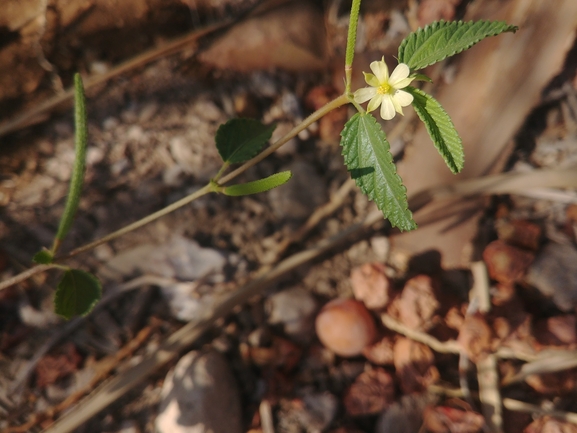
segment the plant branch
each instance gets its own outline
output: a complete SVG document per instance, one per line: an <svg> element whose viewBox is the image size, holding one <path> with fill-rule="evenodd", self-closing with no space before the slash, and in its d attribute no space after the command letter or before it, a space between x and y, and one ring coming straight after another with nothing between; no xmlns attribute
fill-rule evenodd
<svg viewBox="0 0 577 433"><path fill-rule="evenodd" d="M351 94L352 67L356 42L358 18L359 16L361 0L353 0L352 3L349 24L347 39L347 43L345 59L345 94Z"/></svg>
<svg viewBox="0 0 577 433"><path fill-rule="evenodd" d="M319 109L310 115L285 135L268 148L233 171L222 178L219 183L220 185L224 184L240 175L250 168L258 163L274 152L284 144L294 137L300 132L305 129L313 123L321 118L331 111L352 101L349 96L344 94L329 102Z"/></svg>
<svg viewBox="0 0 577 433"><path fill-rule="evenodd" d="M63 256L58 257L55 259L61 261L72 257L123 235L129 232L139 228L157 219L170 213L202 196L214 191L213 185L209 183L197 191L158 211L151 214L146 217L92 242L73 250L69 253Z"/></svg>

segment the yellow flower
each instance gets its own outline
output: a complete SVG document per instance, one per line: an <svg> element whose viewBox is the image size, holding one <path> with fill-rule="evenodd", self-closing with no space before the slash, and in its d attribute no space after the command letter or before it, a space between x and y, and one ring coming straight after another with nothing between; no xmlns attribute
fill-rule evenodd
<svg viewBox="0 0 577 433"><path fill-rule="evenodd" d="M385 120L389 120L393 119L396 113L403 115L402 107L410 105L413 100L413 96L408 92L401 90L410 84L415 79L410 77L409 78L410 70L406 64L400 63L394 70L390 77L388 69L383 57L381 61L374 61L369 65L373 73L364 73L366 83L371 86L357 90L354 94L354 100L359 104L369 101L367 111L370 112L381 106L380 113L381 117Z"/></svg>

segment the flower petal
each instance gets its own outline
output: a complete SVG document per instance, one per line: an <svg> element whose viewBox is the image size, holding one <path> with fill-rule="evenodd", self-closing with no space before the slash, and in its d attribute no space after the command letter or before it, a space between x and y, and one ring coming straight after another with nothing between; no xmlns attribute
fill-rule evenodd
<svg viewBox="0 0 577 433"><path fill-rule="evenodd" d="M395 107L393 103L393 99L390 95L386 94L388 95L383 95L381 108L380 113L381 116L383 120L390 120L394 118L396 112Z"/></svg>
<svg viewBox="0 0 577 433"><path fill-rule="evenodd" d="M403 63L399 63L391 75L389 80L389 84L394 87L396 87L396 84L402 80L406 79L409 75L410 74L410 70L408 66Z"/></svg>
<svg viewBox="0 0 577 433"><path fill-rule="evenodd" d="M398 113L402 115L404 115L402 108L402 107L397 99L393 96L391 96L391 100L394 107L394 110Z"/></svg>
<svg viewBox="0 0 577 433"><path fill-rule="evenodd" d="M385 83L389 81L389 73L388 68L385 62L384 63L384 56L381 61L375 61L371 62L370 67L374 74L378 80L378 85Z"/></svg>
<svg viewBox="0 0 577 433"><path fill-rule="evenodd" d="M366 83L371 86L375 87L379 87L380 84L377 78L372 74L363 72L365 79Z"/></svg>
<svg viewBox="0 0 577 433"><path fill-rule="evenodd" d="M401 79L394 83L390 82L390 84L393 88L397 89L401 89L406 87L415 79L413 78L408 77L408 78Z"/></svg>
<svg viewBox="0 0 577 433"><path fill-rule="evenodd" d="M397 90L394 94L393 97L400 105L400 106L404 107L409 105L413 102L414 96L409 93L405 91L401 90Z"/></svg>
<svg viewBox="0 0 577 433"><path fill-rule="evenodd" d="M376 89L373 87L365 87L367 88L362 88L357 90L354 94L354 98L355 102L361 104L369 100L375 96L376 94Z"/></svg>
<svg viewBox="0 0 577 433"><path fill-rule="evenodd" d="M378 93L375 94L375 95L370 101L367 107L367 112L370 112L376 109L381 103L383 99L383 95Z"/></svg>

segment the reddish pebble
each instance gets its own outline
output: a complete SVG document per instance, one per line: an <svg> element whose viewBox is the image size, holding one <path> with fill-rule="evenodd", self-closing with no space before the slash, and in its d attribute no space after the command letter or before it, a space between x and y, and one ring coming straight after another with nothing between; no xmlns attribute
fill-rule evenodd
<svg viewBox="0 0 577 433"><path fill-rule="evenodd" d="M316 329L317 335L323 345L338 355L346 357L350 357L359 355L365 347L372 343L376 336L376 329L374 319L363 304L353 299L336 299L326 304L319 313L316 319Z"/></svg>
<svg viewBox="0 0 577 433"><path fill-rule="evenodd" d="M490 277L499 282L506 284L516 282L522 279L527 269L534 259L535 255L531 252L509 245L500 240L489 243L483 253L483 258L487 266Z"/></svg>

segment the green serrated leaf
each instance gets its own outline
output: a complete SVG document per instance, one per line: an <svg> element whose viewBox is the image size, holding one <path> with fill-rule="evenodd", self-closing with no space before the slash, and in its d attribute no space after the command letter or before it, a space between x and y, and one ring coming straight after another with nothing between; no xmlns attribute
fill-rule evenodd
<svg viewBox="0 0 577 433"><path fill-rule="evenodd" d="M37 252L33 257L33 262L39 264L49 264L53 262L53 253L45 248L43 248L43 249Z"/></svg>
<svg viewBox="0 0 577 433"><path fill-rule="evenodd" d="M268 177L254 181L225 187L222 191L225 195L234 196L242 196L264 192L277 187L287 182L292 176L292 171L284 171L282 172L276 173Z"/></svg>
<svg viewBox="0 0 577 433"><path fill-rule="evenodd" d="M396 171L389 144L384 133L374 117L368 113L362 114L356 113L346 124L341 134L342 153L347 167L361 191L374 201L393 226L405 231L412 230L417 227L408 208L406 189Z"/></svg>
<svg viewBox="0 0 577 433"><path fill-rule="evenodd" d="M438 102L433 97L422 91L413 87L409 86L403 89L413 95L414 99L412 104L419 117L424 123L429 134L435 146L445 161L450 170L455 174L462 170L464 163L464 151L462 141L449 116Z"/></svg>
<svg viewBox="0 0 577 433"><path fill-rule="evenodd" d="M71 177L68 195L64 210L55 239L55 245L52 252L56 252L57 247L67 234L71 226L78 207L84 178L88 137L86 116L85 97L81 76L78 73L74 75L75 93L75 159Z"/></svg>
<svg viewBox="0 0 577 433"><path fill-rule="evenodd" d="M398 62L407 64L411 70L419 70L465 50L487 37L495 36L504 32L514 32L519 28L502 21L455 21L447 22L443 20L433 23L408 35L402 42L398 50Z"/></svg>
<svg viewBox="0 0 577 433"><path fill-rule="evenodd" d="M54 301L56 314L68 319L78 315L84 316L87 315L101 298L102 290L99 280L93 275L87 272L75 269L69 269L64 274L56 290Z"/></svg>
<svg viewBox="0 0 577 433"><path fill-rule="evenodd" d="M274 125L265 125L254 119L239 118L230 120L218 128L215 139L217 148L220 155L224 162L229 163L242 163L250 159L259 153L263 147L270 138L276 126Z"/></svg>

